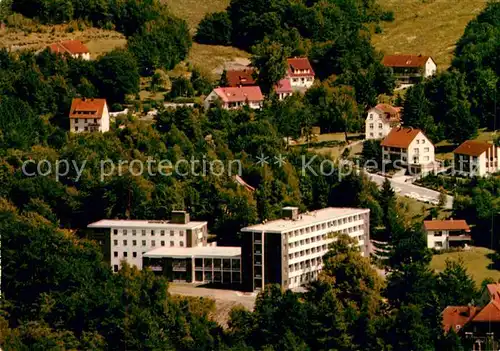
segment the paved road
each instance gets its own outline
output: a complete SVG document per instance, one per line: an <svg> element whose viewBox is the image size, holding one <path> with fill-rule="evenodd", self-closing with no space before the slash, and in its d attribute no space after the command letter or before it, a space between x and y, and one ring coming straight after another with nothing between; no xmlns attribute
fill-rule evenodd
<svg viewBox="0 0 500 351"><path fill-rule="evenodd" d="M400 195L408 197L413 198L419 201L431 203L437 205L439 201L439 192L419 186L409 183L405 183L404 178L389 178L392 186L396 192ZM371 180L378 184L380 186L384 182L385 177L375 174L367 173ZM454 197L447 195L447 202L445 208L451 209L453 205L453 198Z"/></svg>

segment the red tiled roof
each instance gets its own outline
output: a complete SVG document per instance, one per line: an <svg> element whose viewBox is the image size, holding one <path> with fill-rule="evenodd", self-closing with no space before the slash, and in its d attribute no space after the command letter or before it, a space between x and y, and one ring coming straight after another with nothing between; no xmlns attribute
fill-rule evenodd
<svg viewBox="0 0 500 351"><path fill-rule="evenodd" d="M467 140L454 150L454 153L459 154L478 157L479 156L486 151L491 148L495 149L493 144L487 143L489 142L483 141Z"/></svg>
<svg viewBox="0 0 500 351"><path fill-rule="evenodd" d="M402 148L408 148L410 144L414 139L421 131L420 129L397 127L392 129L386 137L382 140L381 146L393 147Z"/></svg>
<svg viewBox="0 0 500 351"><path fill-rule="evenodd" d="M487 284L487 289L491 300L500 300L500 285L499 283L495 283L493 284Z"/></svg>
<svg viewBox="0 0 500 351"><path fill-rule="evenodd" d="M415 55L386 55L383 59L383 65L389 67L423 67L427 61L431 56Z"/></svg>
<svg viewBox="0 0 500 351"><path fill-rule="evenodd" d="M293 90L290 83L289 79L282 79L277 83L275 87L275 91L277 94L284 93L293 93Z"/></svg>
<svg viewBox="0 0 500 351"><path fill-rule="evenodd" d="M291 76L295 77L304 76L313 76L315 75L314 70L313 70L307 57L303 57L301 58L291 58L287 59L288 67L288 75ZM294 73L295 70L309 70L309 73Z"/></svg>
<svg viewBox="0 0 500 351"><path fill-rule="evenodd" d="M479 308L472 306L448 306L443 310L442 315L443 327L445 332L447 332L452 328L457 332L475 316Z"/></svg>
<svg viewBox="0 0 500 351"><path fill-rule="evenodd" d="M69 118L102 118L104 108L106 104L106 99L76 98L73 98Z"/></svg>
<svg viewBox="0 0 500 351"><path fill-rule="evenodd" d="M250 101L259 102L265 100L261 92L260 87L256 86L248 86L246 87L228 87L218 88L214 89L217 95L225 102L243 102L247 100Z"/></svg>
<svg viewBox="0 0 500 351"><path fill-rule="evenodd" d="M466 232L470 232L470 228L466 221L464 220L457 220L452 219L448 220L430 220L424 221L424 226L426 230L465 230Z"/></svg>
<svg viewBox="0 0 500 351"><path fill-rule="evenodd" d="M241 70L230 70L226 72L226 75L229 87L247 86L251 86L255 85L255 79L253 78L254 68L248 68Z"/></svg>
<svg viewBox="0 0 500 351"><path fill-rule="evenodd" d="M499 302L495 300L491 300L484 308L479 311L473 319L473 322L500 322L500 304Z"/></svg>
<svg viewBox="0 0 500 351"><path fill-rule="evenodd" d="M54 53L68 53L72 55L89 53L88 49L81 41L77 40L67 40L69 41L65 41L54 43L49 46L50 50Z"/></svg>

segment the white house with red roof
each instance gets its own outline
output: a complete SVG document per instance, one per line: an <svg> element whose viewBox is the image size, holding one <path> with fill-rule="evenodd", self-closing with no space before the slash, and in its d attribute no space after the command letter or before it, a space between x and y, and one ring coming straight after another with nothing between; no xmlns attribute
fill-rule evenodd
<svg viewBox="0 0 500 351"><path fill-rule="evenodd" d="M274 88L279 100L282 100L289 96L293 95L293 89L289 80L285 78L281 80L276 84Z"/></svg>
<svg viewBox="0 0 500 351"><path fill-rule="evenodd" d="M314 82L315 74L309 61L307 57L296 57L287 59L288 68L287 73L287 78L290 82L291 86L294 90L306 90L312 86Z"/></svg>
<svg viewBox="0 0 500 351"><path fill-rule="evenodd" d="M88 49L81 41L77 40L69 40L57 42L52 44L48 47L51 52L58 54L68 54L74 58L81 58L85 60L90 60L90 53Z"/></svg>
<svg viewBox="0 0 500 351"><path fill-rule="evenodd" d="M100 132L105 132L109 131L110 125L110 121L108 107L105 99L83 98L74 98L72 101L69 117L70 121L70 131L74 133L89 132L97 131Z"/></svg>
<svg viewBox="0 0 500 351"><path fill-rule="evenodd" d="M235 109L243 107L245 105L253 109L260 109L264 100L260 87L256 86L242 86L238 87L223 87L215 88L206 98L204 102L204 106L206 110L215 103L219 101L224 109Z"/></svg>
<svg viewBox="0 0 500 351"><path fill-rule="evenodd" d="M398 55L385 55L382 62L383 65L392 69L394 77L395 77L399 85L404 85L408 86L417 83L423 78L427 78L436 74L437 70L437 66L432 57L423 55L396 54Z"/></svg>
<svg viewBox="0 0 500 351"><path fill-rule="evenodd" d="M424 226L427 236L427 242L428 248L440 250L441 249L447 249L451 247L463 246L466 243L471 241L470 228L465 220L447 219L449 220L430 220L424 221Z"/></svg>
<svg viewBox="0 0 500 351"><path fill-rule="evenodd" d="M435 149L433 144L420 129L395 127L388 134L381 143L383 162L408 168L413 173L428 173L436 168L435 159Z"/></svg>
<svg viewBox="0 0 500 351"><path fill-rule="evenodd" d="M400 113L401 108L392 106L388 104L379 104L367 111L367 117L365 123L365 139L380 139L384 138L388 135L392 128L399 126L401 122L401 118Z"/></svg>
<svg viewBox="0 0 500 351"><path fill-rule="evenodd" d="M472 177L477 176L482 177L493 173L500 172L500 165L499 158L500 148L491 143L485 141L467 140L454 150L454 170L455 174Z"/></svg>

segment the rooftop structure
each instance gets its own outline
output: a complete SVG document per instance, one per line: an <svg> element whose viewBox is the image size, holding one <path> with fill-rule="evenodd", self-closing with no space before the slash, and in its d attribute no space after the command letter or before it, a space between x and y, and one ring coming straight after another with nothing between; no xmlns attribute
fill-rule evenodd
<svg viewBox="0 0 500 351"><path fill-rule="evenodd" d="M155 258L165 257L178 258L193 258L191 257L205 258L226 257L228 258L241 256L241 247L209 246L203 246L201 247L162 247L146 252L142 257Z"/></svg>
<svg viewBox="0 0 500 351"><path fill-rule="evenodd" d="M265 223L249 226L241 229L242 232L251 232L262 231L276 233L282 233L291 230L295 230L318 223L322 223L326 220L331 220L341 218L355 214L357 214L361 211L368 212L370 211L356 208L335 208L331 207L304 213L298 215L298 219L294 220L282 218L284 219L271 220ZM286 207L283 209L291 209L295 207Z"/></svg>

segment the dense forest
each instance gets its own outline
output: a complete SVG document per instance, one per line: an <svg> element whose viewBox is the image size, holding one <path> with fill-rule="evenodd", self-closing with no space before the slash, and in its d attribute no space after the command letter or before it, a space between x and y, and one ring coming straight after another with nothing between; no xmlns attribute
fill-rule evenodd
<svg viewBox="0 0 500 351"><path fill-rule="evenodd" d="M370 1L232 1L226 12L210 15L200 25L196 41L238 45L253 52L255 62L282 62L283 56L308 54L323 81L302 95L279 102L271 96L260 111L189 108L160 111L151 125L130 115L116 118L110 132L72 135L67 132L67 114L73 96L104 97L112 104L126 104L128 95L138 93L140 75L151 75L157 67L171 68L186 56L191 42L185 21L175 18L157 1L14 1L11 8L48 24L79 17L99 26L116 28L128 37L128 49L114 51L90 62L44 53L0 51L0 233L2 241L2 298L0 306L0 344L4 350L374 350L464 350L469 348L454 333L442 334L440 312L447 305L465 305L478 296L479 289L460 263L450 263L438 275L429 268L430 257L421 226L408 216L408 209L400 204L387 182L380 190L361 173L340 177L341 165L300 147L290 148L284 141L287 136L297 137L318 123L326 131L353 131L361 128L363 109L374 104L379 94L393 90L394 80L380 62L380 55L372 48L365 26L392 17ZM237 244L239 228L278 216L282 206L293 205L307 211L329 206L369 207L373 232L389 240L380 262L388 273L384 280L372 266L370 259L361 257L349 237L339 237L325 257L323 275L302 294L270 287L258 296L254 312L234 309L226 331L208 318L213 306L207 301L175 297L167 293L168 283L151 272L125 266L118 274L112 274L95 242L87 240L86 224L103 218L166 219L172 209L185 208L195 219L206 220L220 243ZM404 110L415 125L429 130L436 123L435 137L456 137L447 130L460 128L470 116L475 128L490 122L480 97L491 103L495 95L484 95L470 84L478 76L497 79L498 69L493 57L498 50L499 5L491 4L467 29L458 46L453 70L408 91ZM236 183L230 174L198 176L187 172L166 176L138 173L128 166L120 173L102 177L101 160L125 161L176 160L241 160L242 178L257 190L250 192ZM490 201L498 207L498 186L479 183L456 204L455 213L469 216L478 200L477 215L483 221ZM73 169L64 176L25 176L22 165L28 160L33 161L25 171L34 172L38 161L70 160L85 167L80 175ZM285 166L256 164L259 156L285 157ZM334 167L327 176L319 175L325 160ZM302 172L304 158L313 159L310 171ZM423 114L414 107L423 102L430 112ZM438 98L444 91L449 98L439 105ZM484 61L478 62L476 51L484 52ZM277 76L259 77L270 84ZM473 46L484 43L485 50Z"/></svg>

